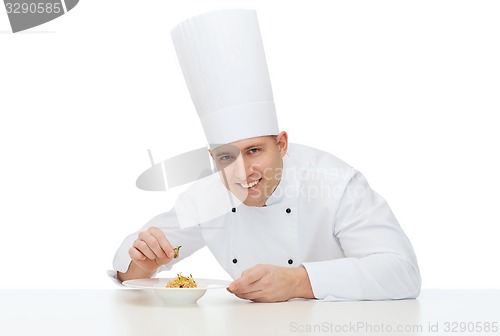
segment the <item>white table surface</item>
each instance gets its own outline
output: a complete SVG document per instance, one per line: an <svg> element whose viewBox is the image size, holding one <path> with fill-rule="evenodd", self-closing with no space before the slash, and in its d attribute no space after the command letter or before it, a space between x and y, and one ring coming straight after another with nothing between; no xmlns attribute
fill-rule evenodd
<svg viewBox="0 0 500 336"><path fill-rule="evenodd" d="M179 306L165 305L152 291L123 288L112 290L0 290L0 335L172 335L336 335L500 335L500 330L494 331L493 324L500 328L500 290L423 290L419 298L415 300L344 302L324 302L312 300L294 300L283 303L254 303L236 298L224 289L210 290L195 305ZM490 323L490 332L478 332L478 325L485 329L486 323ZM460 332L463 326L470 328L464 332Z"/></svg>

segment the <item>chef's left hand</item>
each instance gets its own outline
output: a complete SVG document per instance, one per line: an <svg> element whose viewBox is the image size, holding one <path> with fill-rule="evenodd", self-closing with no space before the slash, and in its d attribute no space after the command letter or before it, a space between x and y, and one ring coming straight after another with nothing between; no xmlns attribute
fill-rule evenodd
<svg viewBox="0 0 500 336"><path fill-rule="evenodd" d="M314 298L314 296L306 269L302 266L291 268L280 267L271 265L257 265L244 271L239 279L232 282L228 287L228 291L234 294L239 298L251 300L257 302L277 302L286 301L292 298Z"/></svg>

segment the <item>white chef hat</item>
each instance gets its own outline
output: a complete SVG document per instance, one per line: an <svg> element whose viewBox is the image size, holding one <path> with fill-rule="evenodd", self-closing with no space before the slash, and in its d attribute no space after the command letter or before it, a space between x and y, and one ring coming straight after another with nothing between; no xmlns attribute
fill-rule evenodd
<svg viewBox="0 0 500 336"><path fill-rule="evenodd" d="M244 139L260 136L277 135L279 131L272 91L263 45L255 10L220 10L199 15L182 22L172 30L171 34L178 58L192 99L201 121L209 145L213 147Z"/></svg>

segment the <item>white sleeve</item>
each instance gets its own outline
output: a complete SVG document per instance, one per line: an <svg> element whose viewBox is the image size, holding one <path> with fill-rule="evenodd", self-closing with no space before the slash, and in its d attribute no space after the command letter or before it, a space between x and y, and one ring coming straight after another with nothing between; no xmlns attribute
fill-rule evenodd
<svg viewBox="0 0 500 336"><path fill-rule="evenodd" d="M421 279L415 254L409 240L403 231L385 200L371 189L362 174L356 173L349 182L343 194L336 216L334 226L334 234L338 238L346 258L317 262L303 263L307 270L315 298L329 300L376 300L414 298L419 295L421 286Z"/></svg>
<svg viewBox="0 0 500 336"><path fill-rule="evenodd" d="M154 226L160 228L165 234L172 246L183 246L179 258L172 260L169 264L161 266L158 270L158 272L169 270L179 261L191 255L198 250L205 246L205 242L201 234L199 225L180 230L176 213L174 209L168 212L160 214L152 219L138 231L126 237L115 254L113 261L113 266L114 270L107 273L112 277L116 279L116 271L127 272L131 259L128 252L134 241L138 238L139 232L143 231L150 227Z"/></svg>

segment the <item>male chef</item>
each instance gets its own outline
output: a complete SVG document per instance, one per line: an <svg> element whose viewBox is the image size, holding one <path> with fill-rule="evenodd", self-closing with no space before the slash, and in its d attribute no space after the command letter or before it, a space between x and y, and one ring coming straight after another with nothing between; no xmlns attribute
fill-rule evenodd
<svg viewBox="0 0 500 336"><path fill-rule="evenodd" d="M128 236L117 251L113 263L118 280L153 277L159 271L168 270L178 262L206 245L224 269L235 279L227 290L240 298L261 302L275 302L298 298L330 300L374 300L416 298L420 292L421 280L417 261L412 246L384 199L372 190L363 175L331 154L302 145L289 144L287 133L279 130L262 40L255 10L221 10L200 15L183 22L173 29L171 33L176 51L188 88L204 129L212 158L218 170L214 178L200 182L194 191L186 191L173 209L154 218L137 232ZM174 259L174 247L181 245L182 249Z"/></svg>

